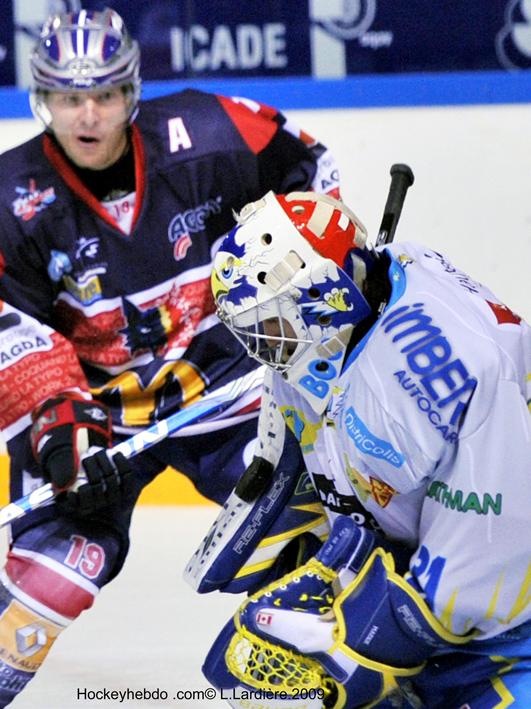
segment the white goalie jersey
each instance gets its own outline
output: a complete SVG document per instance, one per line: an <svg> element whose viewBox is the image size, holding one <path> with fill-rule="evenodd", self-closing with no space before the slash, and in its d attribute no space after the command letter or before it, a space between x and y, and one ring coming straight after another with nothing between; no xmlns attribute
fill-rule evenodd
<svg viewBox="0 0 531 709"><path fill-rule="evenodd" d="M422 592L435 615L450 632L460 635L475 627L483 640L500 634L530 619L529 588L531 569L531 419L528 406L531 371L531 328L484 287L454 267L441 255L413 243L398 243L385 247L392 258L389 274L392 285L392 297L378 322L349 355L325 414L319 417L300 394L275 376L274 395L287 424L299 440L309 470L329 516L352 515L355 520L413 548L410 566L411 583ZM322 392L325 380L316 383Z"/></svg>

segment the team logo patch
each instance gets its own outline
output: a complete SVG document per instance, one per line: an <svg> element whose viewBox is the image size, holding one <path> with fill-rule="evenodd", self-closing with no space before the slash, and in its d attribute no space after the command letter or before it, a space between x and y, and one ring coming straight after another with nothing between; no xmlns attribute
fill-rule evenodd
<svg viewBox="0 0 531 709"><path fill-rule="evenodd" d="M76 241L74 248L67 253L55 250L50 251L50 260L47 268L49 277L55 282L63 281L65 289L79 302L85 305L89 305L102 298L102 289L99 276L107 272L107 263L100 259L100 244L99 237L89 237L81 236Z"/></svg>
<svg viewBox="0 0 531 709"><path fill-rule="evenodd" d="M391 486L381 480L374 477L370 476L371 494L373 498L381 508L385 508L389 503L397 492Z"/></svg>
<svg viewBox="0 0 531 709"><path fill-rule="evenodd" d="M22 187L16 187L15 190L20 196L12 202L14 216L21 217L24 222L31 220L34 216L56 200L56 195L53 187L49 187L43 190L37 189L35 180L31 177L28 188Z"/></svg>

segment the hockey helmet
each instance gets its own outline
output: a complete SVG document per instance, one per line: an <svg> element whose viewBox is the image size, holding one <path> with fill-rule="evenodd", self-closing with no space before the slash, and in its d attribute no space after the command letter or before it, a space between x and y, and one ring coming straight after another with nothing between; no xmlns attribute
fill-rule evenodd
<svg viewBox="0 0 531 709"><path fill-rule="evenodd" d="M225 237L215 258L212 285L219 316L246 349L249 355L277 371L310 402L317 412L323 412L330 397L333 382L339 376L345 353L355 325L368 316L371 310L361 290L364 260L355 254L365 252L366 230L356 216L342 203L325 195L308 192L294 192L280 197L269 191L262 199L245 206L237 217L237 226Z"/></svg>
<svg viewBox="0 0 531 709"><path fill-rule="evenodd" d="M138 42L131 38L120 15L109 7L101 11L84 10L50 16L43 26L40 37L30 56L30 65L33 81L31 92L31 105L34 115L48 127L52 120L43 100L48 91L90 91L122 86L130 89L130 108L129 119L133 120L140 94L141 80L139 75L140 53Z"/></svg>

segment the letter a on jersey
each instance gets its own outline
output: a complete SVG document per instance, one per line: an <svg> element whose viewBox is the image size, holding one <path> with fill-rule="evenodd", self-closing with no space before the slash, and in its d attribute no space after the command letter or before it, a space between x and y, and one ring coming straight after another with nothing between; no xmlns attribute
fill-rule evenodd
<svg viewBox="0 0 531 709"><path fill-rule="evenodd" d="M168 120L168 128L170 147L170 152L173 153L177 152L182 149L190 149L192 146L192 142L181 117L176 117Z"/></svg>

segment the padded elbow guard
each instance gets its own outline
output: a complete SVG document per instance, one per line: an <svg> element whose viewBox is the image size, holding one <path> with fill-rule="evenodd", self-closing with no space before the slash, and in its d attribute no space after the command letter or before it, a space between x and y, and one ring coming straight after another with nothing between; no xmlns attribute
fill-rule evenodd
<svg viewBox="0 0 531 709"><path fill-rule="evenodd" d="M425 661L433 654L468 642L473 636L460 637L449 633L434 616L422 597L395 571L393 557L375 544L373 534L357 527L350 518L338 518L329 539L315 558L299 569L270 585L244 603L235 621L236 635L255 646L265 643L269 656L275 646L280 655L290 652L296 657L291 662L315 661L323 669L322 686L329 689L329 702L324 705L335 709L361 707L387 696L397 687L397 678L413 676L423 669ZM238 643L233 642L227 651L227 664L236 668L230 657ZM239 679L252 685L257 673L244 674ZM335 597L334 590L338 583L343 585L346 578L345 588ZM258 677L268 676L264 670Z"/></svg>

